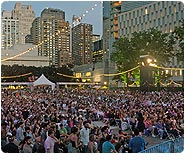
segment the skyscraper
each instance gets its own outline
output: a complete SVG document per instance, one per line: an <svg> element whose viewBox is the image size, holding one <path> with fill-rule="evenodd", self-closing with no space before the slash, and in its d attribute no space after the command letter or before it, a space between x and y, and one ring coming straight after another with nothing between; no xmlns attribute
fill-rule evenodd
<svg viewBox="0 0 193 162"><path fill-rule="evenodd" d="M30 34L30 29L32 25L32 23L35 18L35 14L33 10L32 11L32 6L30 5L23 5L19 2L16 2L16 3L13 10L12 11L12 15L13 19L15 19L19 20L19 43L21 44L25 44L25 37Z"/></svg>
<svg viewBox="0 0 193 162"><path fill-rule="evenodd" d="M183 20L184 16L184 7L182 2L178 1L108 1L103 2L103 38L104 42L103 43L104 51L105 55L104 55L106 63L105 70L107 74L110 71L108 70L113 68L110 63L111 54L113 50L112 44L119 38L124 37L128 37L129 39L132 37L132 33L137 32L150 30L148 29L152 28L156 28L164 33L168 33L174 31L175 26L179 25L181 20Z"/></svg>
<svg viewBox="0 0 193 162"><path fill-rule="evenodd" d="M8 49L14 45L14 44L18 44L19 42L19 20L14 19L11 17L11 13L7 11L3 11L2 13L1 24L1 48L4 49Z"/></svg>
<svg viewBox="0 0 193 162"><path fill-rule="evenodd" d="M61 10L57 9L47 8L42 11L41 16L41 17L35 19L32 25L32 35L33 43L37 45L41 43L42 43L38 48L38 55L49 57L49 64L50 66L59 67L66 64L71 61L70 46L70 23L65 21L65 12Z"/></svg>
<svg viewBox="0 0 193 162"><path fill-rule="evenodd" d="M74 64L75 65L79 65L88 64L92 63L92 42L93 28L91 24L90 24L81 23L76 26L72 28L72 57Z"/></svg>

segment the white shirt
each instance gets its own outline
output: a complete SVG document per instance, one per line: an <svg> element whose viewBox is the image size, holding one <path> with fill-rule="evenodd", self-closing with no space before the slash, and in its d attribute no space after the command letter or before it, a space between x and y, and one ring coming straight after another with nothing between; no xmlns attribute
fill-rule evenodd
<svg viewBox="0 0 193 162"><path fill-rule="evenodd" d="M89 141L89 133L90 131L87 127L87 130L84 126L80 131L80 139L83 143L83 144L87 146Z"/></svg>

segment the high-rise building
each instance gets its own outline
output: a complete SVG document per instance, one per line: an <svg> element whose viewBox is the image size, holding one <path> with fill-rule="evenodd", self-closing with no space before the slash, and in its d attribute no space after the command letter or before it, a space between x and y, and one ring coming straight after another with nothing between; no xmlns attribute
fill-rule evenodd
<svg viewBox="0 0 193 162"><path fill-rule="evenodd" d="M45 18L49 19L51 18L54 19L52 18L57 19L61 19L65 20L65 12L59 9L47 8L45 8L41 13L41 17L47 19Z"/></svg>
<svg viewBox="0 0 193 162"><path fill-rule="evenodd" d="M184 17L184 10L183 3L179 1L161 1L157 2L153 2L146 4L140 6L131 10L126 11L118 15L118 27L119 25L118 33L118 37L127 37L131 38L132 37L132 33L136 32L145 31L151 28L156 28L164 33L169 33L173 31L174 31L175 26L179 26L180 22Z"/></svg>
<svg viewBox="0 0 193 162"><path fill-rule="evenodd" d="M94 42L93 43L93 55L92 53L93 57L93 62L95 63L104 61L103 60L103 40L102 39Z"/></svg>
<svg viewBox="0 0 193 162"><path fill-rule="evenodd" d="M1 49L7 49L11 48L14 44L18 44L19 42L19 20L14 19L11 17L11 13L7 11L3 11L2 13L1 24Z"/></svg>
<svg viewBox="0 0 193 162"><path fill-rule="evenodd" d="M56 67L60 67L66 64L71 63L70 42L70 23L65 21L65 15L64 11L57 9L47 8L42 11L41 15L42 16L35 19L32 25L32 30L31 28L32 33L32 37L33 43L37 45L40 44L38 48L38 55L44 56L49 58L49 65L52 66Z"/></svg>
<svg viewBox="0 0 193 162"><path fill-rule="evenodd" d="M32 25L32 23L35 18L35 14L33 10L32 11L32 6L30 5L23 5L19 2L16 2L16 3L13 10L12 11L12 15L13 19L15 19L19 20L19 43L21 44L25 44L25 37L30 34L30 29Z"/></svg>
<svg viewBox="0 0 193 162"><path fill-rule="evenodd" d="M156 28L164 33L168 33L174 31L175 26L178 26L180 22L184 17L184 7L182 2L178 1L105 1L103 4L103 36L104 60L106 63L105 69L106 73L109 73L109 70L113 68L111 61L110 63L111 54L113 50L112 44L119 38L124 37L128 37L130 40L132 33L137 32L150 30L148 29L152 28Z"/></svg>
<svg viewBox="0 0 193 162"><path fill-rule="evenodd" d="M90 24L81 23L76 26L72 28L72 57L74 64L75 65L79 65L88 64L92 63L92 42L93 28L91 24Z"/></svg>

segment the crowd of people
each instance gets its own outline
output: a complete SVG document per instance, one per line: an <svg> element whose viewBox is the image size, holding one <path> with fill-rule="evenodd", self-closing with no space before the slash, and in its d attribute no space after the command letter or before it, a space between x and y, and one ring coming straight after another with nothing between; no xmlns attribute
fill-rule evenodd
<svg viewBox="0 0 193 162"><path fill-rule="evenodd" d="M170 92L163 90L159 92L146 92L123 90L106 90L69 88L63 89L57 89L53 90L41 88L37 88L32 91L27 89L23 90L14 91L7 89L2 89L1 94L1 147L3 152L28 153L99 153L122 152L139 152L145 149L147 142L144 140L143 135L154 137L158 135L160 139L167 138L168 134L172 134L175 139L184 135L184 92ZM94 126L93 121L102 121L107 124L104 126ZM114 125L118 126L120 131L116 134L109 128ZM122 126L125 122L128 126L125 130ZM130 133L126 130L130 129Z"/></svg>

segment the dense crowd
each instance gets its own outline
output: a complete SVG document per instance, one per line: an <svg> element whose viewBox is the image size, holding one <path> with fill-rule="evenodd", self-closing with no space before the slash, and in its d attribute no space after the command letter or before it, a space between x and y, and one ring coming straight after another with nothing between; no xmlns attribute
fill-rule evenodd
<svg viewBox="0 0 193 162"><path fill-rule="evenodd" d="M97 153L120 152L139 152L145 149L147 142L143 139L143 135L150 136L159 136L160 139L166 138L169 134L176 138L184 135L184 92L169 92L165 91L155 92L146 92L123 90L107 90L85 89L57 89L53 91L48 89L40 88L32 90L21 90L15 91L2 89L1 94L1 147L4 152L35 153L51 152L52 153ZM102 121L107 124L104 126L94 126L93 121ZM110 126L119 126L119 131L115 134L110 128ZM128 129L132 131L124 131Z"/></svg>

